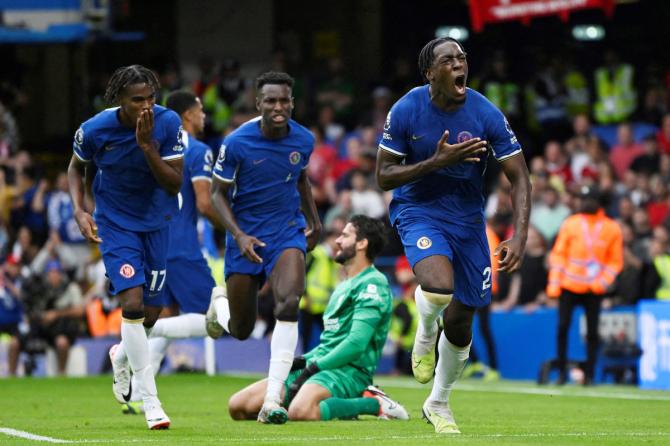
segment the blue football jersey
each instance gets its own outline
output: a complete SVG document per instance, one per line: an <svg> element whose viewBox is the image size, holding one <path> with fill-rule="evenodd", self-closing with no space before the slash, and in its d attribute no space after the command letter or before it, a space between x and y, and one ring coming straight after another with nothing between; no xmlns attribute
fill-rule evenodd
<svg viewBox="0 0 670 446"><path fill-rule="evenodd" d="M214 162L212 150L206 145L184 131L183 139L185 147L184 154L183 181L179 196L179 206L180 210L178 216L174 218L170 226L170 245L168 253L168 259L183 258L189 260L193 260L202 258L198 237L197 226L198 214L194 187L192 182L203 180L211 182L212 171Z"/></svg>
<svg viewBox="0 0 670 446"><path fill-rule="evenodd" d="M71 198L68 193L62 191L58 191L51 194L48 204L47 213L48 224L51 230L57 231L61 239L65 243L85 243L86 240L81 233L74 217L74 210Z"/></svg>
<svg viewBox="0 0 670 446"><path fill-rule="evenodd" d="M501 161L522 151L514 133L503 114L491 102L478 92L468 88L465 103L455 112L446 112L436 107L430 100L429 85L413 89L395 103L388 114L379 148L404 158L404 163L413 164L430 158L435 152L437 144L445 130L449 131L448 144L454 144L478 137L488 142L495 158ZM395 189L390 207L390 216L393 224L406 208L425 208L425 216L438 215L466 223L482 221L484 202L482 188L488 157L488 152L479 163L464 162L438 170L418 180Z"/></svg>
<svg viewBox="0 0 670 446"><path fill-rule="evenodd" d="M247 233L263 240L263 236L275 233L277 228L284 228L288 226L305 227L306 223L300 208L300 196L296 186L303 169L307 167L314 144L314 138L310 131L293 120L288 120L289 132L285 137L278 139L268 139L263 136L260 126L260 118L256 118L244 124L225 138L215 166L214 175L222 181L234 183L229 198L236 219L241 229Z"/></svg>
<svg viewBox="0 0 670 446"><path fill-rule="evenodd" d="M153 231L167 226L178 211L177 197L169 195L156 181L143 154L136 141L135 129L124 126L118 119L118 107L102 111L81 125L75 134L73 147L75 155L83 162L93 161L98 169L93 185L93 191L96 202L95 219L110 222L120 227L133 231ZM183 157L183 145L181 140L180 117L173 111L155 104L153 138L158 143L160 156L165 160L175 160Z"/></svg>

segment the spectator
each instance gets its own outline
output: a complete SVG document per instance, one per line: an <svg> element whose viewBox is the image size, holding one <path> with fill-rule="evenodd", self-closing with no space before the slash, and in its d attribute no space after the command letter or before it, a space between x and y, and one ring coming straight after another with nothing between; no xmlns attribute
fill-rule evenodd
<svg viewBox="0 0 670 446"><path fill-rule="evenodd" d="M23 311L20 299L21 287L22 280L20 272L21 266L18 258L10 255L0 267L0 334L5 334L10 336L8 360L8 371L11 376L15 376L17 371L18 359L20 347L19 340L19 325L23 318Z"/></svg>
<svg viewBox="0 0 670 446"><path fill-rule="evenodd" d="M31 336L43 339L56 350L58 373L62 376L65 372L70 348L79 334L85 313L84 302L81 291L77 283L69 281L58 261L52 260L46 264L44 275L38 275L25 282L22 293L24 305L30 322Z"/></svg>
<svg viewBox="0 0 670 446"><path fill-rule="evenodd" d="M546 143L544 150L545 167L550 177L555 177L561 181L565 186L570 185L573 181L573 179L568 157L562 145L557 140L551 140Z"/></svg>
<svg viewBox="0 0 670 446"><path fill-rule="evenodd" d="M557 190L551 186L544 187L541 197L542 201L533 207L531 210L530 222L539 233L540 236L551 244L559 230L563 222L571 213L569 208L561 203L559 194Z"/></svg>
<svg viewBox="0 0 670 446"><path fill-rule="evenodd" d="M411 351L413 346L418 320L418 316L414 297L414 293L417 285L415 277L411 267L406 257L402 255L396 259L394 274L396 281L400 288L400 299L395 303L389 331L389 337L396 345L396 351L394 368L396 373L407 375L412 375L411 366Z"/></svg>
<svg viewBox="0 0 670 446"><path fill-rule="evenodd" d="M660 129L656 132L656 138L659 144L661 151L666 154L670 154L670 113L666 113L663 117L661 121L661 125Z"/></svg>
<svg viewBox="0 0 670 446"><path fill-rule="evenodd" d="M345 76L345 66L341 57L330 57L327 62L328 73L316 88L316 102L319 107L326 105L332 106L335 116L336 121L342 123L346 126L352 127L354 95L354 86L352 81Z"/></svg>
<svg viewBox="0 0 670 446"><path fill-rule="evenodd" d="M623 267L621 272L617 276L614 289L610 301L610 305L614 306L625 305L634 305L642 295L641 292L641 281L643 264L643 260L634 253L632 247L634 240L634 233L631 225L624 222L620 222L623 240Z"/></svg>
<svg viewBox="0 0 670 446"><path fill-rule="evenodd" d="M508 293L501 301L494 304L493 310L509 311L515 307L520 307L525 312L530 313L535 311L546 303L545 289L547 284L547 269L545 265L547 252L546 243L539 231L531 225L529 229L525 255L520 270L512 274Z"/></svg>
<svg viewBox="0 0 670 446"><path fill-rule="evenodd" d="M361 214L372 218L379 219L386 215L386 209L385 204L381 195L378 191L373 189L367 177L358 169L351 174L351 183L352 187L351 194L352 209L354 214Z"/></svg>
<svg viewBox="0 0 670 446"><path fill-rule="evenodd" d="M630 123L621 123L617 129L617 143L611 149L609 155L609 159L619 179L623 181L626 172L635 158L636 158L644 153L644 149L640 144L636 143L633 137L633 130Z"/></svg>
<svg viewBox="0 0 670 446"><path fill-rule="evenodd" d="M643 153L637 156L630 165L630 169L637 174L643 174L649 176L653 174L659 173L660 165L660 157L657 140L652 134L643 139L642 145L643 149Z"/></svg>

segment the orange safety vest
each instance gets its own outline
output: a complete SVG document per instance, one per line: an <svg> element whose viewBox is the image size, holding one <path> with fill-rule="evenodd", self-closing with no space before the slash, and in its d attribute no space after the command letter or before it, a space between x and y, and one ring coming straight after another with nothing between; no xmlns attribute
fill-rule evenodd
<svg viewBox="0 0 670 446"><path fill-rule="evenodd" d="M613 220L607 217L601 209L595 214L578 213L567 218L561 226L549 258L549 276L546 292L549 297L559 297L562 289L579 294L591 293L596 294L604 294L608 287L613 284L623 265L623 241L622 232L618 224Z"/></svg>
<svg viewBox="0 0 670 446"><path fill-rule="evenodd" d="M494 256L494 252L500 243L500 239L487 223L486 228L486 233L489 247L490 251L490 258L492 275L491 276L492 289L492 293L495 297L498 292L498 256Z"/></svg>
<svg viewBox="0 0 670 446"><path fill-rule="evenodd" d="M117 308L107 314L105 314L101 300L96 298L91 300L86 306L86 312L88 328L92 337L119 336L120 334L121 322L121 308Z"/></svg>

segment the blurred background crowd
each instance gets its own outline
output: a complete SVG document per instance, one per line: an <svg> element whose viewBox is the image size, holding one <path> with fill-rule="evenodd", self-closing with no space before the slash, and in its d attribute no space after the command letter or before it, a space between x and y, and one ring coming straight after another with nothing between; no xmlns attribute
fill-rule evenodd
<svg viewBox="0 0 670 446"><path fill-rule="evenodd" d="M630 305L641 299L670 299L670 65L666 56L643 58L653 50L648 48L631 60L628 50L636 44L630 35L593 44L543 36L534 26L515 24L508 40L491 45L491 38L463 40L470 64L468 85L485 95L504 112L522 144L533 182L531 223L524 262L519 273L497 275L491 311L534 311L557 303L546 297L547 257L563 220L575 212L575 194L583 185L598 186L603 209L620 224L624 235L624 268L605 298L605 306ZM335 44L322 44L323 54L306 61L296 56L296 41L289 32L280 33L269 58L248 62L238 55L197 53L187 62L164 55L137 60L112 48L109 62L100 62L105 54L90 53L88 87L77 91L80 105L66 132L73 136L77 123L108 106L101 100L108 77L118 64L143 63L158 72L162 85L158 100L161 104L169 92L187 88L201 97L208 120L202 139L216 151L224 136L255 115L254 77L268 69L285 71L296 78L294 119L311 129L317 140L307 171L325 230L323 241L308 259L307 292L302 304L303 347L313 346L327 298L339 279L339 269L332 259L335 238L350 215L361 214L386 220L390 196L376 186L374 171L377 146L390 106L403 94L422 83L415 64L419 48L434 36L433 28L402 45L398 36L388 36L398 44L375 76L362 77L345 48L327 50ZM26 80L30 66L21 63L20 51L0 45L0 51L18 64L0 75L0 331L10 342L8 372L15 373L19 351L39 351L49 345L57 351L59 372L63 373L69 347L81 336L113 336L119 333L118 311L109 296L99 253L83 241L73 217L65 172L72 142L61 136L50 138L55 149L39 149L46 139L33 134L34 115L26 111L41 104ZM393 282L397 300L391 336L398 350L397 371L405 374L415 329L414 279L396 236L389 227L391 242L378 263ZM512 215L509 184L494 163L490 163L486 179L486 216L493 238L503 240L510 236ZM209 255L216 275L221 281L221 236L202 222L203 248ZM618 5L613 18L598 18L623 28L627 14L646 14L635 1ZM265 336L272 328L271 310L262 305L257 336ZM542 24L548 32L570 26L555 18ZM467 2L453 2L456 17L467 14ZM286 2L275 2L276 14L284 18ZM120 4L145 12L148 8L126 0ZM533 43L518 38L527 31ZM105 43L93 48L104 50L113 44ZM424 2L427 10L437 5ZM133 41L122 48L141 44Z"/></svg>

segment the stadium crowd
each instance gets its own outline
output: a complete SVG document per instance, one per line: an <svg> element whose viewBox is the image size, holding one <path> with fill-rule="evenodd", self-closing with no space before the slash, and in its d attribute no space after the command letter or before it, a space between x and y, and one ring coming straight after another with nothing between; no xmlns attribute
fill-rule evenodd
<svg viewBox="0 0 670 446"><path fill-rule="evenodd" d="M604 299L604 306L635 304L641 298L670 299L670 93L670 73L621 63L614 51L606 51L601 66L588 74L568 60L538 58L533 76L519 79L509 74L507 57L501 52L494 52L481 72L470 74L470 86L482 93L505 113L524 148L532 180L533 200L525 259L519 273L498 275L491 311L509 311L516 307L530 313L544 306L557 306L557 299L546 298L547 258L563 221L577 211L574 197L582 186L597 186L606 213L620 224L624 241L624 267ZM0 104L0 295L0 334L9 339L9 374L16 374L19 351L40 352L49 344L57 351L59 373L64 373L69 348L79 336L118 336L120 313L108 296L104 269L98 251L86 244L75 223L65 172L66 165L41 165L22 146L11 106ZM386 221L391 192L381 192L374 177L377 146L391 103L419 82L417 71L408 60L399 58L388 78L367 87L369 97L357 97L360 87L348 78L342 58L330 58L321 74L293 72L279 52L270 67L295 75L295 119L311 129L317 141L307 170L324 229L323 241L307 259L307 290L301 304L304 350L314 343L312 325L318 326L328 297L337 283L340 272L333 259L333 236L339 234L350 215L361 214ZM169 91L188 88L201 98L207 117L203 140L217 151L223 136L256 114L252 81L236 60L201 60L197 80L185 81L175 64L159 70L163 99ZM409 372L409 355L416 327L413 275L396 237L378 262L394 284L396 303L391 334L398 351L397 372ZM509 236L512 214L509 184L493 162L487 172L486 216L491 229L501 241ZM202 244L217 269L221 269L218 242L224 238L205 227ZM272 298L261 300L262 319L257 324L256 336L266 336L272 329ZM102 109L102 91L91 92L92 109Z"/></svg>

